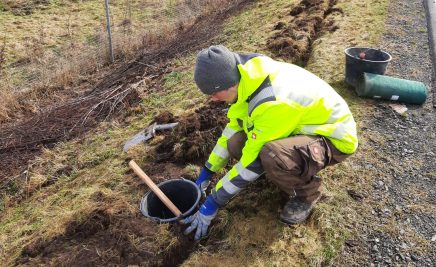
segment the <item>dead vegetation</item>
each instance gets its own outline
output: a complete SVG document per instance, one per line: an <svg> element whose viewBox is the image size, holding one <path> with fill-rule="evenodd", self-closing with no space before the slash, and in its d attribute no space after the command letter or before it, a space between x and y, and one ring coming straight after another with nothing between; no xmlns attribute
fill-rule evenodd
<svg viewBox="0 0 436 267"><path fill-rule="evenodd" d="M27 161L34 158L43 147L51 147L56 143L60 141L70 139L91 130L98 122L106 119L120 110L126 109L134 104L139 102L134 86L130 86L121 90L118 86L110 90L101 92L97 91L88 95L51 108L50 110L41 113L35 116L30 119L16 125L5 125L0 134L0 174L3 189L9 181L8 177L14 177L26 169Z"/></svg>
<svg viewBox="0 0 436 267"><path fill-rule="evenodd" d="M4 39L3 42L0 46L0 77L2 76L2 72L4 67L5 67L6 59L5 51L6 47L6 43Z"/></svg>

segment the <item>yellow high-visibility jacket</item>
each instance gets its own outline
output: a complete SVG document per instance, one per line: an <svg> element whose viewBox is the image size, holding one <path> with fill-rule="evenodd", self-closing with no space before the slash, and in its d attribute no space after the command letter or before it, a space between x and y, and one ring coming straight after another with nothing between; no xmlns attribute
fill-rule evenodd
<svg viewBox="0 0 436 267"><path fill-rule="evenodd" d="M238 92L237 101L230 106L227 116L230 120L206 162L206 167L215 172L223 168L229 160L229 153L227 149L227 141L234 134L243 130L247 135L247 140L243 149L240 161L220 180L212 191L212 196L219 205L223 205L250 183L255 180L264 172L258 155L264 145L268 142L296 135L317 135L326 137L340 151L346 154L351 154L355 152L358 145L356 129L356 124L347 104L331 86L313 74L300 67L291 64L275 61L268 57L258 54L247 55L237 54L238 66L241 77L237 92Z"/></svg>

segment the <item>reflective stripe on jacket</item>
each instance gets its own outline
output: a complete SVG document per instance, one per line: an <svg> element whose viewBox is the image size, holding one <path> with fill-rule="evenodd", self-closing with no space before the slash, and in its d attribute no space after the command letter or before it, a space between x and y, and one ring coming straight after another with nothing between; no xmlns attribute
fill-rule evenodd
<svg viewBox="0 0 436 267"><path fill-rule="evenodd" d="M220 180L212 191L212 195L218 204L223 205L251 182L257 179L264 171L258 156L264 144L271 141L301 134L323 136L330 140L335 147L342 152L348 154L354 153L358 145L356 129L356 124L346 102L325 82L313 74L297 66L291 64L275 61L268 57L259 54L243 55L235 54L238 60L238 67L241 77L238 89L238 97L236 102L231 105L227 114L229 121L206 163L206 167L215 172L223 168L229 160L229 153L227 149L227 141L235 132L244 131L247 135L247 140L242 151L242 156L239 162Z"/></svg>

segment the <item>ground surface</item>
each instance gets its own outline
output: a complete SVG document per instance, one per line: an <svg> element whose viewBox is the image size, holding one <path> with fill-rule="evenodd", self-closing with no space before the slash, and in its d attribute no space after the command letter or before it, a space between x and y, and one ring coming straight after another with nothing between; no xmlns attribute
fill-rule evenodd
<svg viewBox="0 0 436 267"><path fill-rule="evenodd" d="M28 162L38 157L44 148L52 148L57 143L84 135L101 121L120 116L133 105L138 105L138 95L135 89L141 84L143 95L159 88L162 84L162 76L171 70L170 60L174 58L206 46L220 30L222 21L242 8L248 1L236 1L230 5L198 19L192 27L182 30L180 34L157 50L141 54L132 62L121 64L103 79L81 93L56 105L47 105L42 111L23 120L3 124L0 133L0 187L6 195L14 191L13 203L17 204L43 189L58 184L58 177L74 175L76 169L90 168L69 162L56 173L53 178L41 184L39 188L30 191L21 186L16 187L27 176ZM44 237L33 239L20 249L18 257L13 261L14 265L31 265L40 264L54 266L62 265L75 266L90 266L144 264L148 266L172 266L180 264L188 255L195 244L181 233L180 227L172 225L159 226L150 221L144 221L144 217L135 209L114 211L110 198L105 193L101 192L90 196L99 206L94 208L81 219L72 221L66 225L63 233L46 239ZM179 125L175 131L164 138L161 145L151 153L154 159L144 166L157 183L172 177L189 177L183 170L183 164L203 161L214 144L214 139L223 129L225 122L224 106L219 105L209 105L177 118ZM159 123L169 122L175 120L170 113L161 113L154 120ZM173 236L174 240L167 240L159 235L162 231ZM169 155L161 151L175 151ZM159 242L163 242L164 246L159 248ZM133 178L132 172L126 172ZM134 185L138 182L134 177ZM78 158L76 153L73 158Z"/></svg>
<svg viewBox="0 0 436 267"><path fill-rule="evenodd" d="M243 10L243 5L223 13L200 19L194 27L154 54L143 55L135 61L121 66L79 98L38 114L26 121L2 126L0 133L0 180L5 197L1 207L13 207L1 215L0 256L12 265L126 265L133 264L154 266L197 265L206 261L212 266L224 264L232 266L250 263L261 265L280 263L284 260L295 265L319 265L330 264L342 266L399 265L431 266L436 261L434 236L435 232L435 181L436 177L435 146L435 113L431 106L431 95L423 107L409 106L406 115L399 115L389 107L389 102L350 99L369 111L358 116L360 143L359 151L343 165L323 174L330 189L306 224L295 227L277 226L278 195L264 179L256 183L220 212L211 229L210 238L198 244L182 235L179 225L158 225L143 218L137 209L137 203L146 188L125 165L132 156L156 183L175 177L194 179L224 124L225 107L208 104L175 117L166 111L173 102L157 104L153 97L166 99L162 77L173 71L176 75L184 66L169 65L170 60L208 45L221 28L220 23L234 11ZM423 6L420 1L391 0L386 32L380 46L392 53L394 60L389 64L388 75L422 81L431 89L431 68ZM268 30L274 31L263 45L276 55L304 65L311 58L312 46L318 37L328 32L333 33L337 28L332 17L341 19L346 12L334 6L337 1L303 0L280 10L279 21ZM134 115L128 106L137 104L136 86L138 81L145 81L146 86L139 85L143 99L150 99L140 116L148 116L160 123L179 121L179 126L174 131L160 134L146 146L145 154L141 145L136 152L120 155L121 143L135 131L122 132ZM117 122L117 115L110 112L124 104L128 114L121 114L121 126L115 123L112 130L103 128L97 135L86 134L109 115ZM91 109L90 118L80 131L69 131L72 125L83 122L83 115ZM343 246L341 225L346 225L351 233ZM72 112L69 105L84 98L88 101ZM160 105L161 113L154 116L146 113ZM38 161L44 147L54 147L52 152L47 149ZM16 230L15 221L27 226ZM124 91L123 98L109 98ZM25 181L23 189L14 181ZM107 102L101 103L101 95L107 96ZM348 88L344 94L349 97L352 88ZM338 192L349 192L345 199ZM36 184L38 176L46 179ZM350 217L343 212L351 208ZM339 176L342 168L348 172ZM55 146L60 140L67 143ZM175 101L183 98L176 94ZM146 67L143 62L152 63Z"/></svg>
<svg viewBox="0 0 436 267"><path fill-rule="evenodd" d="M348 242L343 255L337 259L344 267L353 262L356 266L402 266L406 265L419 266L434 266L436 259L436 243L434 239L436 231L436 113L432 105L432 92L430 91L428 100L422 107L408 105L407 115L402 116L392 110L387 103L373 102L376 107L376 113L364 122L360 135L370 135L368 143L363 143L361 148L365 150L371 146L375 151L375 162L368 159L356 157L352 160L357 173L361 170L374 169L373 176L369 183L356 186L358 195L363 197L362 202L370 205L369 209L356 206L362 216L357 224L357 236L361 243ZM388 68L387 75L424 82L430 90L434 89L431 79L432 65L429 50L425 12L422 1L394 0L390 3L386 24L387 28L379 47L391 53L393 59ZM355 182L360 183L358 174Z"/></svg>

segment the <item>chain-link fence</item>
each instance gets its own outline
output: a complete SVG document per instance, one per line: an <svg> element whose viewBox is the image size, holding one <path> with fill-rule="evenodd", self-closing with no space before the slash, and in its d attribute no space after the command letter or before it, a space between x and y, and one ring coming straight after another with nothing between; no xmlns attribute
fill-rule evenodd
<svg viewBox="0 0 436 267"><path fill-rule="evenodd" d="M0 122L6 119L19 104L16 95L35 90L39 94L49 94L53 91L59 91L73 87L91 78L91 74L95 73L110 62L110 57L105 0L0 0L0 96L4 102L0 106ZM116 62L132 58L140 51L148 51L164 45L170 39L194 23L197 19L210 13L224 8L234 2L229 0L108 0L110 24L113 53ZM32 103L27 103L31 109ZM30 95L26 93L26 99Z"/></svg>

